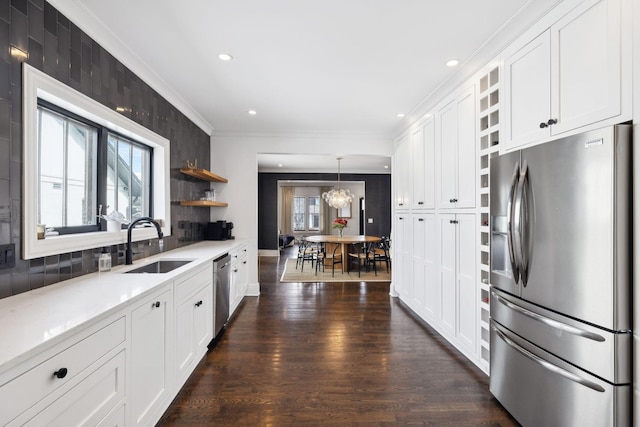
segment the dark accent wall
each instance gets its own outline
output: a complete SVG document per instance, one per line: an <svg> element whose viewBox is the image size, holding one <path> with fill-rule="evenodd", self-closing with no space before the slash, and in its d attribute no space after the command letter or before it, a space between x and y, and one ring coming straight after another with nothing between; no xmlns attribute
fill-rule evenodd
<svg viewBox="0 0 640 427"><path fill-rule="evenodd" d="M14 46L28 53L29 64L112 109L124 110L121 114L171 140L171 201L200 197L209 184L182 175L178 170L189 160L197 159L199 167L209 168L210 159L210 140L209 136L68 19L43 0L0 0L0 245L14 243L17 254L21 254L22 166L22 63L10 55L10 47ZM0 270L0 298L49 285L63 280L97 271L97 258L100 248L28 260L16 259L15 268ZM203 239L203 224L209 221L209 209L180 206L172 201L172 236L165 239L165 251ZM138 243L139 257L151 255L158 252L157 240ZM110 247L113 265L124 263L123 244Z"/></svg>
<svg viewBox="0 0 640 427"><path fill-rule="evenodd" d="M294 180L335 181L336 174L306 173L258 173L258 249L278 249L278 181ZM373 224L366 224L367 235L389 236L391 229L391 174L349 174L341 173L341 181L365 181L365 201L366 217L375 219Z"/></svg>

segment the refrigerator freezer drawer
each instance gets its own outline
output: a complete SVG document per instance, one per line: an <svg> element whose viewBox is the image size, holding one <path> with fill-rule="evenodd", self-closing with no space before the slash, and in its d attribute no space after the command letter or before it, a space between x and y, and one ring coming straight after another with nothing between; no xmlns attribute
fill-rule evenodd
<svg viewBox="0 0 640 427"><path fill-rule="evenodd" d="M490 308L492 319L508 328L516 334L546 350L558 357L565 360L614 384L631 384L631 354L632 338L631 333L615 333L586 324L539 307L496 289L492 287Z"/></svg>
<svg viewBox="0 0 640 427"><path fill-rule="evenodd" d="M491 320L491 366L490 389L492 393L509 412L525 427L541 426L550 427L590 426L611 427L629 426L631 422L630 385L614 386L564 362L505 329Z"/></svg>

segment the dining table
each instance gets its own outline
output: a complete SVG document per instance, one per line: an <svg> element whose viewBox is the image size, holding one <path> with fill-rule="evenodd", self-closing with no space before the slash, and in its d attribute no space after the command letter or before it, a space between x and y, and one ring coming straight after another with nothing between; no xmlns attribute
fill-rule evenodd
<svg viewBox="0 0 640 427"><path fill-rule="evenodd" d="M345 250L345 245L359 243L373 243L381 241L382 237L363 235L332 235L313 235L304 237L304 240L314 243L332 243L341 245L341 252L343 257L343 261L341 265L342 269L342 273L344 273L344 263L346 262L345 258L347 253Z"/></svg>

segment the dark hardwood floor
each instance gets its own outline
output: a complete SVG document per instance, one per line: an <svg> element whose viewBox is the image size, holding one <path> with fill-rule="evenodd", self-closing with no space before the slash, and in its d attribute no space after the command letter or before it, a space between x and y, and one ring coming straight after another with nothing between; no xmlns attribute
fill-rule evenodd
<svg viewBox="0 0 640 427"><path fill-rule="evenodd" d="M487 376L476 367L395 298L389 298L389 283L279 283L284 258L261 257L259 271L261 293L259 297L247 297L232 319L224 334L208 353L163 417L159 426L359 426L441 425L458 426L514 426L518 425L489 393Z"/></svg>

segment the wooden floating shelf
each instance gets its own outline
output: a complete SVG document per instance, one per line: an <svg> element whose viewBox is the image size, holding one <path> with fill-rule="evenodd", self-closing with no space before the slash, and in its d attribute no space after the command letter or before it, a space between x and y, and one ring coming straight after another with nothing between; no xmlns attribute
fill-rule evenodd
<svg viewBox="0 0 640 427"><path fill-rule="evenodd" d="M227 183L228 180L205 169L187 168L181 168L180 171L182 173L205 181Z"/></svg>
<svg viewBox="0 0 640 427"><path fill-rule="evenodd" d="M180 201L180 205L182 206L205 207L227 207L228 205L227 203L214 201L202 200L195 200L191 201Z"/></svg>

